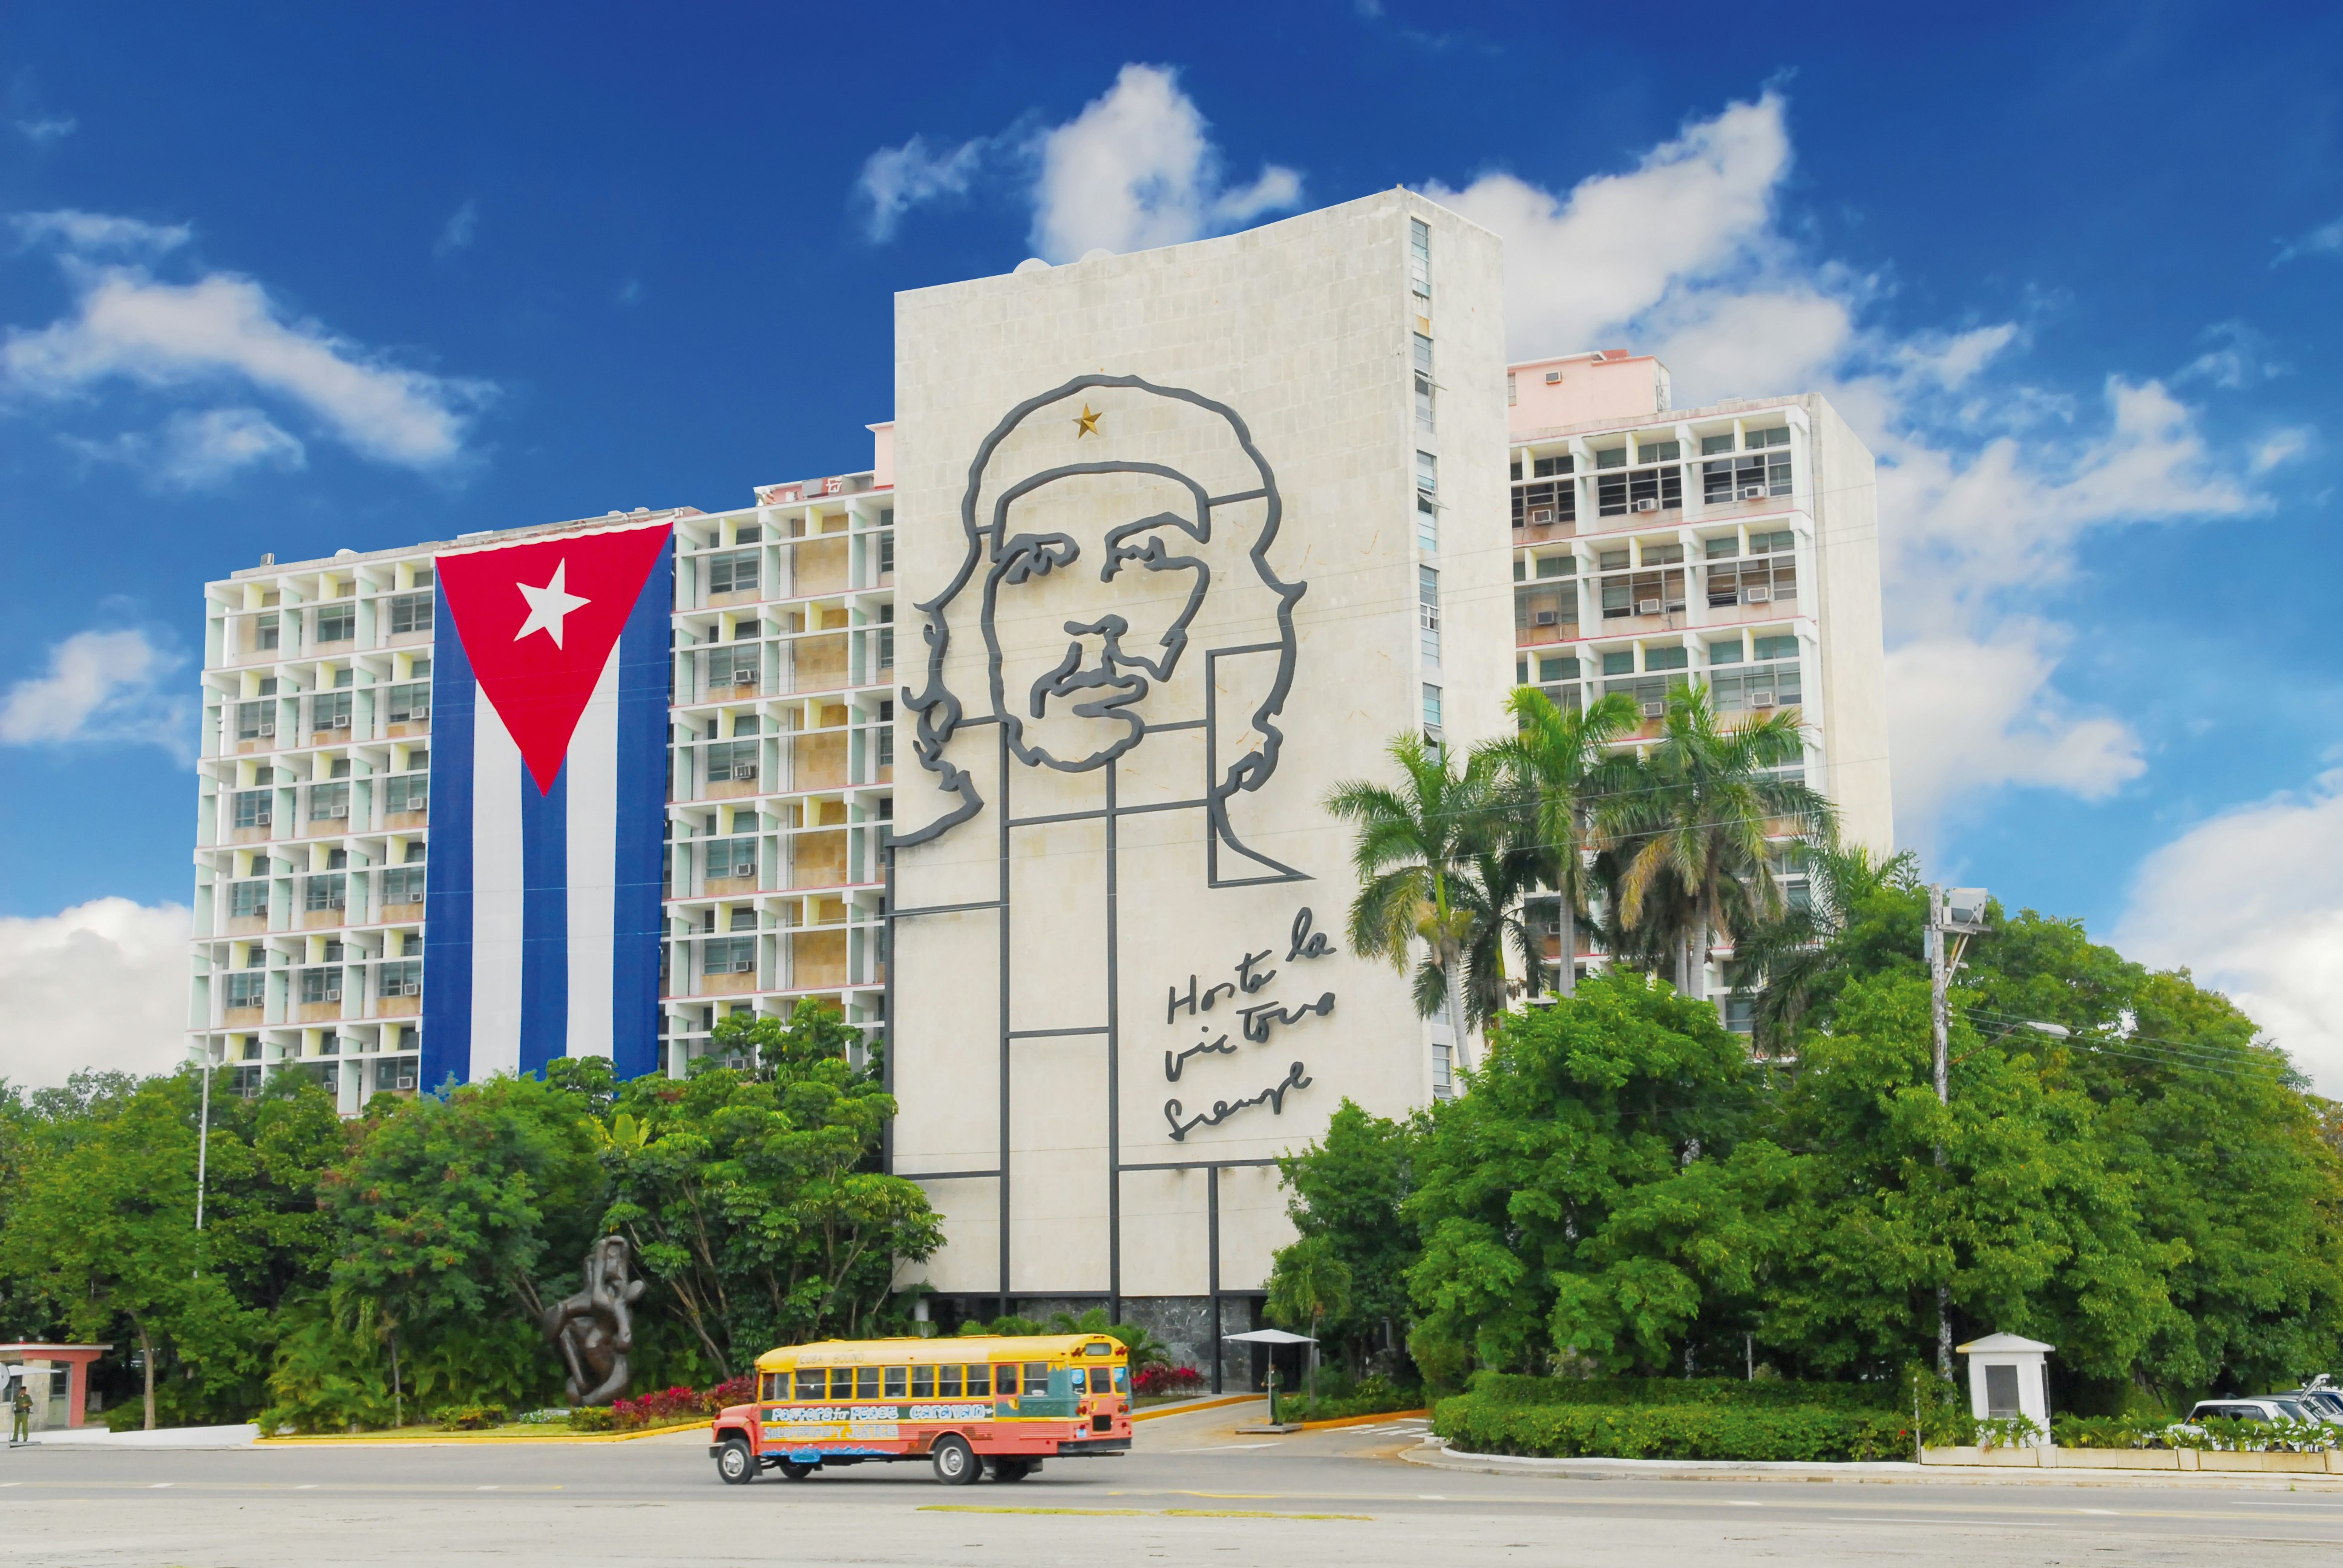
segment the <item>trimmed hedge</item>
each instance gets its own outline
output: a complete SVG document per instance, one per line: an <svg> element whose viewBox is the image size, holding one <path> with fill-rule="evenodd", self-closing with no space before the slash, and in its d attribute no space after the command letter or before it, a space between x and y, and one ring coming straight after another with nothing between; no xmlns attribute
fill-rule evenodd
<svg viewBox="0 0 2343 1568"><path fill-rule="evenodd" d="M1479 1391L1439 1402L1433 1429L1444 1441L1467 1452L1544 1457L1603 1457L1720 1460L1835 1462L1910 1458L1913 1447L1909 1421L1883 1411L1797 1407L1762 1408L1720 1402L1639 1404L1612 1403L1533 1404L1508 1402Z"/></svg>
<svg viewBox="0 0 2343 1568"><path fill-rule="evenodd" d="M1472 1379L1471 1391L1489 1404L1506 1406L1587 1406L1621 1407L1704 1405L1741 1408L1891 1412L1900 1405L1897 1385L1885 1382L1860 1383L1667 1378L1557 1379L1484 1372Z"/></svg>

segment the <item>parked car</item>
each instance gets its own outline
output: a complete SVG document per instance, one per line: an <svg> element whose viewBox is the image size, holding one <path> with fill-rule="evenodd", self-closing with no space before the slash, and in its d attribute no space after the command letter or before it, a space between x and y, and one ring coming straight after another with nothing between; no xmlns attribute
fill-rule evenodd
<svg viewBox="0 0 2343 1568"><path fill-rule="evenodd" d="M2191 1409L2186 1424L2196 1424L2207 1417L2268 1422L2286 1421L2309 1422L2319 1418L2291 1395L2267 1395L2256 1397L2234 1397L2200 1401Z"/></svg>
<svg viewBox="0 0 2343 1568"><path fill-rule="evenodd" d="M2291 1400L2308 1408L2314 1418L2343 1425L2343 1391L2333 1387L2328 1374L2321 1373L2303 1388L2283 1393L2279 1397Z"/></svg>

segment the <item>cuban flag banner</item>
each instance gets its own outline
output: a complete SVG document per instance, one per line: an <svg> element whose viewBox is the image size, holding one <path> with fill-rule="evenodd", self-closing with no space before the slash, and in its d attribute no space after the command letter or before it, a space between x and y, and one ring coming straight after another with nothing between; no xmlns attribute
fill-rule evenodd
<svg viewBox="0 0 2343 1568"><path fill-rule="evenodd" d="M555 1057L608 1056L622 1080L656 1070L673 548L670 525L586 531L437 556L429 785L432 816L427 862L421 1085L430 1091L504 1073L538 1072Z"/></svg>

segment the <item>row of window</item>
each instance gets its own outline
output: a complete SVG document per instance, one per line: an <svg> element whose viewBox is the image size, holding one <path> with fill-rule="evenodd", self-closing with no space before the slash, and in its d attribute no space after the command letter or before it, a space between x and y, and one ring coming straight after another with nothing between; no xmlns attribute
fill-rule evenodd
<svg viewBox="0 0 2343 1568"><path fill-rule="evenodd" d="M708 591L711 596L758 592L761 582L761 551L750 548L706 558L704 568L708 575ZM891 529L879 533L877 570L883 575L894 571L894 538ZM751 546L760 541L761 530L754 526L741 527L736 543Z"/></svg>
<svg viewBox="0 0 2343 1568"><path fill-rule="evenodd" d="M304 820L309 823L347 822L350 817L350 783L346 780L311 784L304 788ZM428 771L388 775L379 779L384 810L387 813L419 813L428 809ZM233 792L231 799L231 825L239 830L272 827L276 790L269 787ZM336 763L337 769L347 769L347 763Z"/></svg>
<svg viewBox="0 0 2343 1568"><path fill-rule="evenodd" d="M432 631L434 623L434 596L428 591L397 596L382 601L390 636ZM355 601L347 600L322 604L314 608L313 643L317 646L353 641L357 634L357 607ZM281 650L286 612L271 611L256 615L252 625L251 646L256 651Z"/></svg>
<svg viewBox="0 0 2343 1568"><path fill-rule="evenodd" d="M381 901L386 907L421 903L426 896L427 867L418 865L387 868L377 873ZM303 875L299 879L302 908L309 912L347 908L347 871L331 870ZM270 881L266 878L233 881L226 885L230 919L264 918L268 911Z"/></svg>
<svg viewBox="0 0 2343 1568"><path fill-rule="evenodd" d="M774 1373L764 1376L761 1397L766 1401L807 1403L872 1402L881 1401L1041 1396L1050 1393L1051 1367L1046 1362L799 1369L792 1374ZM1123 1369L1098 1366L1069 1369L1070 1379L1086 1381L1089 1393L1124 1392ZM1072 1389L1081 1391L1085 1383L1076 1380Z"/></svg>
<svg viewBox="0 0 2343 1568"><path fill-rule="evenodd" d="M395 724L427 722L430 709L430 685L427 682L399 684L383 689L378 706L385 722ZM308 700L310 732L320 735L353 729L356 693L348 689L315 694ZM238 702L234 709L235 738L240 743L269 739L276 735L280 704L265 695L258 699Z"/></svg>
<svg viewBox="0 0 2343 1568"><path fill-rule="evenodd" d="M1596 573L1628 569L1636 565L1646 567L1684 564L1687 559L1683 541L1648 541L1633 549L1626 547L1597 552L1593 569ZM1514 580L1523 581L1533 565L1537 578L1566 578L1576 575L1577 560L1574 554L1561 553L1537 558L1533 564L1515 559ZM1752 532L1748 537L1746 558L1794 554L1796 541L1793 529ZM1701 558L1711 564L1742 558L1745 553L1740 537L1735 535L1701 540Z"/></svg>
<svg viewBox="0 0 2343 1568"><path fill-rule="evenodd" d="M341 1001L347 970L337 964L326 967L309 967L295 970L297 1002L307 1007ZM417 997L420 994L423 965L419 960L399 959L376 964L377 994L381 998ZM230 971L225 978L224 1006L231 1011L260 1008L265 1006L267 973L263 968Z"/></svg>
<svg viewBox="0 0 2343 1568"><path fill-rule="evenodd" d="M1786 451L1700 464L1704 505L1715 507L1742 501L1790 496L1793 492L1791 460ZM1595 485L1597 516L1603 518L1680 510L1683 505L1683 468L1679 466L1665 466L1597 475ZM1575 523L1578 516L1576 485L1568 479L1516 483L1512 490L1512 524L1516 529ZM1540 474L1554 463L1567 472L1570 458L1536 460Z"/></svg>

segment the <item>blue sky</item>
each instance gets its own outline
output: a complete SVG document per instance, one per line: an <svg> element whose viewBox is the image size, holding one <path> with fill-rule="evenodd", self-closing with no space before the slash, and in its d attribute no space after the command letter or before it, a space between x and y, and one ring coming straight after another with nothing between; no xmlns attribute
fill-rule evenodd
<svg viewBox="0 0 2343 1568"><path fill-rule="evenodd" d="M0 1054L18 1081L173 1030L193 793L186 762L201 582L237 566L640 506L738 504L751 484L867 463L866 423L891 413L890 292L1008 268L1029 253L1161 244L1407 183L1503 232L1517 352L1633 345L1669 359L1682 400L1825 390L1880 451L1900 833L1933 867L2217 979L2343 1093L2343 763L2323 553L2335 519L2343 239L2343 14L2319 6L2033 5L1872 22L1876 10L1553 6L1327 3L1272 8L895 7L883 23L704 6L645 31L640 8L403 7L381 11L85 6L18 9L0 44L0 439L16 566L0 593L0 1002L41 1060ZM85 1006L92 984L138 999L101 1018Z"/></svg>

